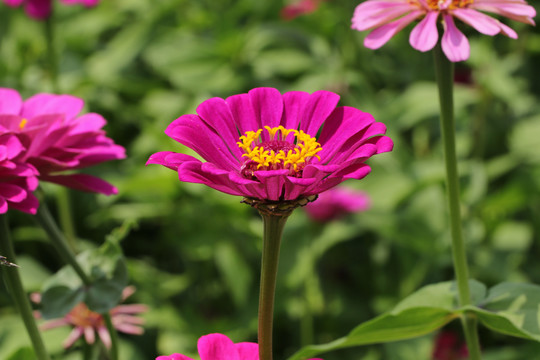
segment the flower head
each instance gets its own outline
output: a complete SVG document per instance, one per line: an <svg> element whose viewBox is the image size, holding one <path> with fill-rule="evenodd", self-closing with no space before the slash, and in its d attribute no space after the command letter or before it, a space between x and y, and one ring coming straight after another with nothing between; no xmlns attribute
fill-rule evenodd
<svg viewBox="0 0 540 360"><path fill-rule="evenodd" d="M410 43L413 48L423 52L430 50L435 46L438 41L437 19L443 22L444 32L441 41L442 48L448 59L455 62L468 59L470 51L469 43L466 37L456 26L454 18L461 20L483 34L492 36L500 33L514 39L518 37L516 32L498 20L486 15L483 11L494 13L517 21L533 25L535 24L532 18L536 15L535 9L524 0L368 0L357 6L352 21L352 28L360 31L372 30L364 40L364 45L371 49L378 49L402 29L415 20L420 19L419 23L414 27L410 35Z"/></svg>
<svg viewBox="0 0 540 360"><path fill-rule="evenodd" d="M297 201L323 192L350 178L361 179L372 170L364 163L370 156L383 152L391 151L393 144L389 138L382 135L386 130L384 124L375 122L371 115L351 107L336 107L339 96L329 91L318 91L312 94L294 91L283 94L272 88L256 88L245 94L235 95L226 99L214 98L205 101L198 106L196 115L184 115L171 123L165 131L167 135L198 153L206 162L189 155L166 151L153 154L146 164L160 164L177 171L181 181L203 184L226 193L264 201L275 202Z"/></svg>
<svg viewBox="0 0 540 360"><path fill-rule="evenodd" d="M234 343L225 335L216 333L203 336L199 338L197 346L200 360L259 360L258 345L259 344L250 342ZM166 356L158 356L155 360L194 360L189 357L178 353L176 353ZM311 360L322 360L320 359L308 359Z"/></svg>
<svg viewBox="0 0 540 360"><path fill-rule="evenodd" d="M52 9L52 0L3 0L6 5L13 7L17 7L23 5L28 16L35 19L40 20L46 19L50 16ZM67 5L82 4L87 7L97 6L100 0L61 0L61 2Z"/></svg>
<svg viewBox="0 0 540 360"><path fill-rule="evenodd" d="M469 358L469 354L468 349L465 343L459 339L457 335L452 332L444 331L439 333L436 339L435 344L432 355L432 360L463 360Z"/></svg>
<svg viewBox="0 0 540 360"><path fill-rule="evenodd" d="M29 213L35 214L38 206L38 201L32 193L37 188L38 184L37 176L39 172L31 165L26 163L23 158L25 149L18 138L13 134L0 134L0 214L6 213L10 207L16 209Z"/></svg>
<svg viewBox="0 0 540 360"><path fill-rule="evenodd" d="M326 222L337 219L349 213L364 211L368 209L371 204L370 197L363 192L351 189L337 187L321 194L319 196L316 200L306 205L304 208L311 219L320 222Z"/></svg>
<svg viewBox="0 0 540 360"><path fill-rule="evenodd" d="M78 303L64 318L51 320L44 323L39 327L43 330L51 329L62 326L72 326L73 330L64 342L64 348L69 348L80 338L84 336L86 343L94 344L96 333L105 346L110 348L111 344L111 339L102 315L92 311L83 303ZM122 333L138 335L142 334L144 330L141 326L145 320L134 315L147 311L147 306L142 304L130 304L128 305L119 305L110 310L111 321L115 329ZM124 300L133 294L136 289L132 286L127 286L122 293L122 300ZM40 301L40 294L33 294L33 299L36 303Z"/></svg>
<svg viewBox="0 0 540 360"><path fill-rule="evenodd" d="M116 188L110 184L96 177L84 174L60 174L64 171L79 169L94 165L105 161L125 158L125 149L115 144L105 133L101 128L107 123L102 116L94 113L90 113L78 116L83 107L84 103L82 99L69 95L38 94L24 101L16 90L0 88L0 134L15 134L25 148L20 160L37 168L40 180L48 181L80 190L103 193L109 195L117 192Z"/></svg>
<svg viewBox="0 0 540 360"><path fill-rule="evenodd" d="M300 0L296 2L283 7L280 13L281 17L285 20L292 20L300 16L309 14L315 12L319 7L322 1L323 0Z"/></svg>

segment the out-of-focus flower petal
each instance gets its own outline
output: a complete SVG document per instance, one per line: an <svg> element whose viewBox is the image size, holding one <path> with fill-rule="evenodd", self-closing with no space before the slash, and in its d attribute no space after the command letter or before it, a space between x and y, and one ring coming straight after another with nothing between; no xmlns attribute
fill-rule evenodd
<svg viewBox="0 0 540 360"><path fill-rule="evenodd" d="M444 15L445 27L445 31L442 39L441 44L443 51L450 61L456 62L465 60L469 58L470 52L470 48L468 40L464 34L456 27L454 22L452 16L448 15Z"/></svg>

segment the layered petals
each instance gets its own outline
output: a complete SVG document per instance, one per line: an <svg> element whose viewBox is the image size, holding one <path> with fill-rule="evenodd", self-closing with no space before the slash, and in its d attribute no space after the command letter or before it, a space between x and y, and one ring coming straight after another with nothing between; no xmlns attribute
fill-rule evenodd
<svg viewBox="0 0 540 360"><path fill-rule="evenodd" d="M24 161L23 156L25 149L18 137L13 134L5 133L0 136L0 214L6 213L10 208L15 209L32 214L36 213L38 206L38 202L32 192L37 188L38 184L37 176L38 172L32 165L28 164Z"/></svg>
<svg viewBox="0 0 540 360"><path fill-rule="evenodd" d="M469 1L455 0L438 1L416 0L367 0L356 7L352 20L352 28L359 31L371 30L363 42L366 47L372 49L378 49L406 26L416 19L421 20L413 29L410 35L410 43L412 47L422 52L430 50L436 45L439 37L437 29L437 18L445 24L445 32L441 41L445 53L449 59L454 62L466 60L469 56L469 50L468 41L452 20L455 17L483 34L492 36L500 33L511 38L517 38L516 32L506 25L483 13L490 12L517 21L534 25L535 9L523 0L473 0Z"/></svg>
<svg viewBox="0 0 540 360"><path fill-rule="evenodd" d="M367 175L370 169L364 162L373 155L392 150L393 142L384 135L386 129L384 125L376 122L371 115L350 107L336 107L340 96L327 91L318 91L311 94L300 92L291 92L283 94L272 88L256 88L245 94L234 95L226 99L213 98L202 103L197 109L198 115L184 115L170 124L166 131L167 135L198 153L202 160L186 155L168 151L152 154L146 164L160 164L177 172L181 181L203 184L228 194L275 202L295 200L320 193L350 178L359 179Z"/></svg>
<svg viewBox="0 0 540 360"><path fill-rule="evenodd" d="M54 182L62 185L80 190L101 193L109 195L117 192L116 188L104 181L93 176L81 174L72 174L66 175L62 172L89 167L107 161L125 158L125 149L112 141L102 129L107 122L101 115L93 113L78 115L85 104L82 99L69 95L38 94L23 101L17 91L10 89L0 88L0 134L15 134L25 148L20 160L37 169L41 180Z"/></svg>
<svg viewBox="0 0 540 360"><path fill-rule="evenodd" d="M249 342L235 343L229 338L223 334L215 333L202 336L198 341L197 346L200 360L259 360L258 344ZM178 353L175 353L167 356L160 356L156 357L156 360L193 360L192 358ZM320 359L308 359L311 360L322 360Z"/></svg>

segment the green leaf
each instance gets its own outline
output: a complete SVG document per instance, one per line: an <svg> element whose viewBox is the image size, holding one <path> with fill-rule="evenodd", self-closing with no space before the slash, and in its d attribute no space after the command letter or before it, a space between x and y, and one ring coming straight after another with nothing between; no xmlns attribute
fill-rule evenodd
<svg viewBox="0 0 540 360"><path fill-rule="evenodd" d="M37 357L36 356L32 348L28 347L22 347L17 350L13 353L9 355L4 359L6 360L33 360Z"/></svg>
<svg viewBox="0 0 540 360"><path fill-rule="evenodd" d="M460 315L461 311L457 309L457 292L454 282L444 282L423 287L403 300L391 311L359 325L346 336L327 344L306 346L289 358L289 360L297 360L312 357L318 354L342 348L355 346L388 342L407 339L427 334L440 328ZM486 291L485 286L478 282L471 280L469 284L474 299L484 299Z"/></svg>
<svg viewBox="0 0 540 360"><path fill-rule="evenodd" d="M494 331L509 335L532 340L540 341L540 286L523 283L502 283L490 289L486 298L479 306L470 309L476 314L483 325Z"/></svg>
<svg viewBox="0 0 540 360"><path fill-rule="evenodd" d="M89 275L92 285L89 287L85 286L70 266L65 266L54 275L44 286L42 293L42 316L46 319L62 317L68 313L75 305L82 301L86 303L90 310L100 313L105 313L121 302L121 294L128 281L127 269L121 249L114 240L106 240L104 244L99 248L83 252L77 256L77 260L85 272Z"/></svg>

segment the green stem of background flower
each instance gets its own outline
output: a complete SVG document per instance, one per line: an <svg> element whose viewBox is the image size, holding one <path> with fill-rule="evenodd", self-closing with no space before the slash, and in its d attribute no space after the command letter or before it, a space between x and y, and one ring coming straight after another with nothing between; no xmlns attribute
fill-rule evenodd
<svg viewBox="0 0 540 360"><path fill-rule="evenodd" d="M116 330L112 322L112 319L109 313L105 313L107 314L102 314L104 320L108 331L110 335L111 339L111 347L108 353L110 357L110 360L117 360L118 358L118 335Z"/></svg>
<svg viewBox="0 0 540 360"><path fill-rule="evenodd" d="M46 232L62 259L73 268L86 287L92 285L91 281L79 264L74 253L71 249L65 237L59 229L49 211L42 196L41 196L39 209L35 217L37 221ZM112 343L110 352L109 352L111 360L115 360L118 359L118 339L116 331L111 321L109 314L102 314L111 338Z"/></svg>
<svg viewBox="0 0 540 360"><path fill-rule="evenodd" d="M2 269L7 287L12 297L21 316L33 346L36 358L39 360L48 360L50 359L45 347L38 328L34 318L31 306L25 291L20 276L18 267L9 267L5 266ZM11 262L16 263L14 250L12 244L7 221L7 215L0 215L0 253L4 255Z"/></svg>
<svg viewBox="0 0 540 360"><path fill-rule="evenodd" d="M35 214L35 219L44 230L48 234L49 238L63 260L71 266L86 286L91 286L91 281L79 264L65 237L56 224L46 205L44 200L40 198L40 206L36 215Z"/></svg>
<svg viewBox="0 0 540 360"><path fill-rule="evenodd" d="M436 76L439 92L441 133L444 145L444 155L446 171L446 182L452 242L452 253L460 306L471 305L471 296L468 282L469 278L466 251L461 224L459 179L457 165L457 159L455 145L455 126L453 108L453 84L454 68L453 63L448 60L442 51L440 44L437 44L434 53ZM462 322L471 360L477 360L481 358L476 319L465 314L462 318Z"/></svg>
<svg viewBox="0 0 540 360"><path fill-rule="evenodd" d="M279 256L280 245L284 226L290 213L284 215L270 214L260 211L264 225L263 250L262 254L260 286L259 301L258 326L259 360L272 360L272 344L273 316L275 293Z"/></svg>

